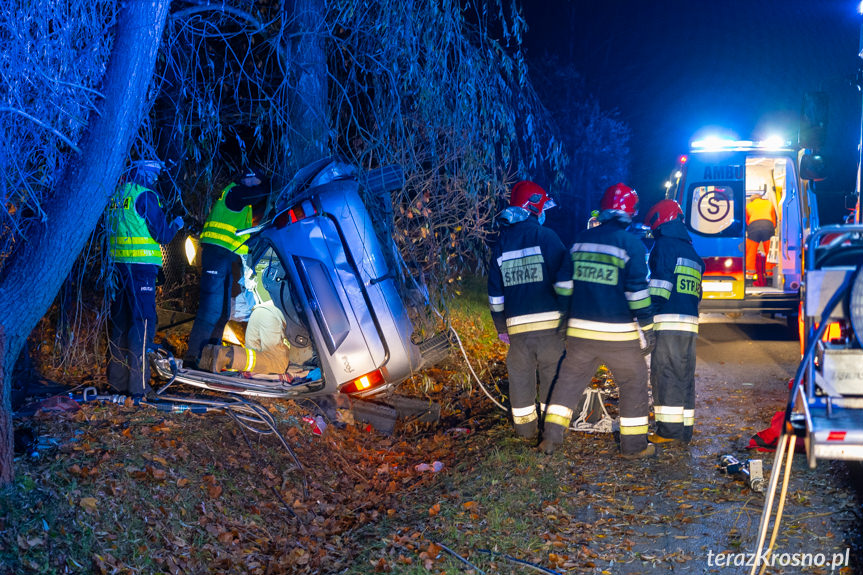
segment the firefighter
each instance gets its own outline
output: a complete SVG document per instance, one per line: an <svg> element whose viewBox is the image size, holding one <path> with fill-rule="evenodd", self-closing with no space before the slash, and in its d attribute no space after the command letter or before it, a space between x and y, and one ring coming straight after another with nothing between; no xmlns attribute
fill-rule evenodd
<svg viewBox="0 0 863 575"><path fill-rule="evenodd" d="M646 215L645 222L651 228L655 241L649 257L650 280L649 289L654 308L654 332L656 336L656 345L651 356L651 383L653 392L656 432L647 437L651 443L666 443L676 441L689 442L692 437L694 422L696 346L698 327L698 308L701 297L701 282L704 265L694 248L683 221L682 209L674 200L666 199L657 203Z"/></svg>
<svg viewBox="0 0 863 575"><path fill-rule="evenodd" d="M542 226L546 210L554 206L554 202L542 187L530 181L520 181L513 186L508 206L498 218L501 229L489 263L488 291L491 314L500 339L509 345L507 357L511 411L515 432L519 437L532 440L538 436L540 415L537 411L537 400L541 414L545 409L549 391L557 371L564 348L560 328L572 289L572 268L565 246L553 231Z"/></svg>
<svg viewBox="0 0 863 575"><path fill-rule="evenodd" d="M239 268L242 263L241 257L249 252L245 242L249 235L236 235L236 231L252 227L265 208L269 197L269 183L266 177L255 170L247 170L236 182L225 187L209 214L200 237L202 270L200 284L198 311L189 336L188 347L184 360L185 366L196 367L204 346L208 344L220 344L225 326L230 316L232 291L234 283L234 270Z"/></svg>
<svg viewBox="0 0 863 575"><path fill-rule="evenodd" d="M654 455L655 447L647 442L648 420L647 366L643 355L649 354L654 344L653 321L647 277L647 252L641 240L626 230L637 211L638 196L635 191L621 182L606 189L600 201L599 225L579 233L571 249L574 282L566 331L566 351L545 417L541 450L550 455L563 442L565 430L569 427L575 408L599 366L604 363L613 374L620 388L620 451L624 458L631 459Z"/></svg>
<svg viewBox="0 0 863 575"><path fill-rule="evenodd" d="M775 232L777 218L776 211L771 201L763 196L757 196L749 201L746 206L746 273L748 277L754 277L756 286L766 285L765 257L769 249L769 243ZM763 251L765 256L760 256L759 249Z"/></svg>
<svg viewBox="0 0 863 575"><path fill-rule="evenodd" d="M291 320L290 325L285 315L272 298L253 307L245 332L244 345L205 345L199 363L199 368L217 373L224 371L241 371L262 374L285 374L291 364L298 366L317 366L318 362L313 347L299 345L308 340L305 330L299 334L295 320ZM284 273L279 265L271 265L262 273L262 283L268 296L280 297L281 284Z"/></svg>
<svg viewBox="0 0 863 575"><path fill-rule="evenodd" d="M158 268L162 266L162 255L160 244L167 244L184 225L180 216L168 223L159 196L152 189L162 168L161 161L138 161L133 167L130 181L121 186L110 205L108 215L109 250L116 267L118 289L111 304L110 315L109 359L107 370L108 384L119 392L138 397L149 391L150 371L145 365L147 348L151 343L157 325L155 291Z"/></svg>

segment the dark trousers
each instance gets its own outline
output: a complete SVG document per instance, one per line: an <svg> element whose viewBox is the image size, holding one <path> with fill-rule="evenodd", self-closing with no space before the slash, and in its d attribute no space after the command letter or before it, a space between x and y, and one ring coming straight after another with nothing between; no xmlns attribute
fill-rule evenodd
<svg viewBox="0 0 863 575"><path fill-rule="evenodd" d="M661 437L677 439L688 442L692 437L694 422L695 391L696 343L697 334L683 331L659 330L656 334L656 346L651 355L651 383L653 392L656 427L656 433Z"/></svg>
<svg viewBox="0 0 863 575"><path fill-rule="evenodd" d="M637 340L620 342L595 340L567 337L565 355L551 393L551 397L545 419L543 436L554 443L562 443L565 430L569 427L575 408L599 366L603 363L609 368L620 391L620 448L622 453L628 454L640 452L647 447L648 414L647 371L646 362Z"/></svg>
<svg viewBox="0 0 863 575"><path fill-rule="evenodd" d="M149 389L150 371L146 356L146 347L151 345L157 322L155 295L155 288L158 266L146 264L121 264L116 266L118 290L111 304L110 318L109 359L107 370L107 377L109 385L121 393L142 394Z"/></svg>
<svg viewBox="0 0 863 575"><path fill-rule="evenodd" d="M539 417L545 409L552 384L556 375L564 350L564 337L554 332L545 332L515 334L511 335L507 361L511 409L516 433L522 437L533 437L538 431ZM537 414L537 401L541 414Z"/></svg>
<svg viewBox="0 0 863 575"><path fill-rule="evenodd" d="M200 281L199 302L196 317L189 336L188 347L185 357L187 361L197 362L205 345L210 344L221 344L222 334L230 316L233 275L233 269L240 258L237 254L219 246L201 243L202 272Z"/></svg>

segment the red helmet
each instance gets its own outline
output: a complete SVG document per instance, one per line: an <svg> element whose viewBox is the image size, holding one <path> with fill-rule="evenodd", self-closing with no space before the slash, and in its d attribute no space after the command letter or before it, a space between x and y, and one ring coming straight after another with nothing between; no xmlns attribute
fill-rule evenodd
<svg viewBox="0 0 863 575"><path fill-rule="evenodd" d="M679 205L676 201L669 199L664 199L654 205L647 213L644 220L645 224L649 225L651 229L655 231L660 225L683 217L683 212Z"/></svg>
<svg viewBox="0 0 863 575"><path fill-rule="evenodd" d="M511 193L509 202L510 206L525 208L537 216L541 214L544 209L550 208L555 206L554 202L543 188L537 184L530 181L520 181L513 186Z"/></svg>
<svg viewBox="0 0 863 575"><path fill-rule="evenodd" d="M600 202L600 211L612 210L620 212L631 218L637 214L638 196L635 190L622 183L618 183L605 190Z"/></svg>

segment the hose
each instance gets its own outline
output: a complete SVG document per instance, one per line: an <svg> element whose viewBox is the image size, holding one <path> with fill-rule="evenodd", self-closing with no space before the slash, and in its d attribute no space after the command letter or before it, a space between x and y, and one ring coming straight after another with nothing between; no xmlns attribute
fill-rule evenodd
<svg viewBox="0 0 863 575"><path fill-rule="evenodd" d="M455 337L462 355L469 370L473 377L487 397L491 400L493 404L503 411L508 413L508 409L494 398L487 389L475 372L469 359L459 336L453 326L447 321L447 325L449 329ZM435 311L440 316L439 312Z"/></svg>
<svg viewBox="0 0 863 575"><path fill-rule="evenodd" d="M766 535L773 506L773 501L780 473L782 459L791 436L784 432L780 437L775 455L768 488L768 496L763 509L759 525L759 537L755 555L756 559L753 565L749 575L756 575L760 555L763 548Z"/></svg>
<svg viewBox="0 0 863 575"><path fill-rule="evenodd" d="M551 575L562 575L559 571L549 569L528 561L516 558L509 555L485 549L477 549L478 553L483 553L495 556L499 556L513 562L532 569L539 572Z"/></svg>
<svg viewBox="0 0 863 575"><path fill-rule="evenodd" d="M788 434L788 440L786 462L784 473L783 482L772 533L765 557L769 558L777 537L785 503L796 444L796 437ZM760 570L758 575L763 575L767 567L767 561L765 561ZM794 445L791 444L793 437Z"/></svg>
<svg viewBox="0 0 863 575"><path fill-rule="evenodd" d="M456 341L464 359L469 371L480 388L496 407L505 412L510 411L493 397L476 373L467 355L459 335L449 320L445 318L436 307L431 304L427 291L420 286L413 274L407 273L415 287L424 295L426 305L431 308L434 312L445 324L455 337ZM398 249L393 250L397 254L399 263L404 269L409 271L405 261Z"/></svg>
<svg viewBox="0 0 863 575"><path fill-rule="evenodd" d="M432 541L433 544L439 547L457 559L462 563L468 566L472 571L480 574L481 575L485 575L485 572L469 561L451 549L441 543L436 541Z"/></svg>
<svg viewBox="0 0 863 575"><path fill-rule="evenodd" d="M200 405L224 411L242 430L246 430L262 435L275 435L297 467L301 474L304 497L308 498L308 480L304 468L296 454L278 429L274 418L262 405L244 398L234 395L230 395L228 400L212 400L205 398L190 396L163 396L159 398L167 401Z"/></svg>

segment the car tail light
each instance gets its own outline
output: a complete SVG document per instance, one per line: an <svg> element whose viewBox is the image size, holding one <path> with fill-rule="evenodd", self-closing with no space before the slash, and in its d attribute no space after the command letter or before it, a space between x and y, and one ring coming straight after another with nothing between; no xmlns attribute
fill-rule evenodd
<svg viewBox="0 0 863 575"><path fill-rule="evenodd" d="M314 206L310 200L305 200L279 213L274 220L274 224L277 229L281 229L288 225L318 214Z"/></svg>
<svg viewBox="0 0 863 575"><path fill-rule="evenodd" d="M380 370L376 370L376 371L366 374L353 380L342 386L340 390L342 393L351 394L365 392L381 385L385 383L384 376Z"/></svg>
<svg viewBox="0 0 863 575"><path fill-rule="evenodd" d="M714 276L736 276L742 274L744 265L743 258L737 257L704 257L705 269L705 276L709 275Z"/></svg>

